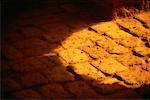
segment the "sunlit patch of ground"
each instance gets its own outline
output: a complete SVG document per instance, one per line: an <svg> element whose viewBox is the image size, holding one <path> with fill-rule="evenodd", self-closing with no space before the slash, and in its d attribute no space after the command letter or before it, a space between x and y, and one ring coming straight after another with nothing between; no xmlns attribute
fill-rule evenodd
<svg viewBox="0 0 150 100"><path fill-rule="evenodd" d="M2 74L5 92L16 98L58 98L77 98L81 99L90 98L141 98L141 91L144 91L140 88L145 85L147 86L150 85L150 30L149 25L150 13L148 12L143 13L136 15L133 17L117 19L112 21L96 23L89 26L88 16L75 16L80 18L77 22L73 16L69 21L67 15L69 13L69 7L73 6L67 6L68 8L64 8L58 15L53 15L54 12L45 16L35 15L38 14L43 14L42 11L38 10L39 13L31 13L23 15L16 21L16 25L14 30L10 31L10 33L5 36L6 41L2 44L2 53L3 60L2 65ZM80 11L81 15L86 15L86 12L81 12ZM78 9L70 10L78 13ZM56 14L59 10L55 9ZM32 19L29 15L33 15ZM143 89L147 92L149 90ZM52 10L52 7L48 8ZM62 16L61 18L58 16Z"/></svg>

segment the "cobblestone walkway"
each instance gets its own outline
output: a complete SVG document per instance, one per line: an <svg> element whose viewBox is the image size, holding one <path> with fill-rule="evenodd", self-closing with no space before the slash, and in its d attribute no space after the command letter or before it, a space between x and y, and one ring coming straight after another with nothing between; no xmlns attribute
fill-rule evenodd
<svg viewBox="0 0 150 100"><path fill-rule="evenodd" d="M142 93L148 92L150 81L150 12L144 12L133 17L118 19L112 21L95 23L91 19L91 17L88 12L82 11L77 7L71 4L62 4L57 7L55 6L47 6L30 10L20 14L16 20L12 22L8 31L5 35L2 45L2 81L5 92L15 98L23 98L27 99L31 98L42 99L50 98L63 99L68 98L89 99L123 98L141 98ZM142 89L146 86L146 89Z"/></svg>

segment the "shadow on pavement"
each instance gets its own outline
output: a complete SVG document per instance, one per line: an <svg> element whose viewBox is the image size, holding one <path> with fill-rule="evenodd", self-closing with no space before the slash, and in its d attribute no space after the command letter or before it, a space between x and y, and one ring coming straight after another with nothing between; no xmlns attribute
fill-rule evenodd
<svg viewBox="0 0 150 100"><path fill-rule="evenodd" d="M47 54L61 45L61 42L68 38L74 32L80 31L82 29L87 28L92 25L98 22L103 22L112 20L112 11L111 2L107 2L110 0L106 0L107 7L99 6L90 0L85 0L69 1L65 0L63 1L59 0L54 2L47 1L43 4L39 3L37 9L31 10L26 6L29 10L25 11L24 9L25 14L23 14L18 10L14 17L14 12L9 14L15 18L12 19L10 18L11 21L5 23L4 27L4 31L2 34L2 71L1 69L2 77L2 98L4 99L27 98L39 98L38 96L29 92L22 93L21 91L28 90L32 90L37 91L38 94L44 98L69 98L73 99L78 98L82 99L89 98L104 98L102 99L110 98L108 99L117 98L141 98L135 93L142 90L138 89L136 90L129 89L117 83L109 84L98 83L97 79L93 78L89 75L78 74L72 69L62 64L62 61L58 55L43 56L43 54ZM50 86L50 91L46 89L47 90L43 89L46 85ZM53 84L56 84L61 87L61 89L53 87ZM43 78L38 78L39 73L45 77ZM9 5L8 13L12 11ZM15 82L20 83L19 87ZM45 7L39 5L45 5ZM64 93L65 90L68 93ZM17 3L13 5L18 5ZM18 9L17 7L13 9Z"/></svg>

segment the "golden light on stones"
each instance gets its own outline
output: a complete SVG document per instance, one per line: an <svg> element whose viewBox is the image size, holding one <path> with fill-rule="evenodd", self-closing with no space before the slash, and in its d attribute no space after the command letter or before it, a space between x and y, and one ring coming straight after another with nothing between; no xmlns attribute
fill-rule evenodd
<svg viewBox="0 0 150 100"><path fill-rule="evenodd" d="M118 7L116 2L123 1L123 0L88 0L88 4L82 2L81 4L73 0L73 3L61 3L54 5L43 6L43 5L30 11L25 12L19 16L15 23L11 23L15 30L10 29L10 33L6 33L4 41L5 41L2 45L2 67L1 73L3 78L4 96L9 94L13 97L27 99L40 99L38 98L47 99L99 99L128 98L141 98L141 96L147 92L148 87L150 84L150 44L149 16L150 12L143 12L139 14L125 18L119 18L117 17L109 22L107 16L112 18L114 9L108 6L109 4L114 2L114 6ZM126 9L124 6L118 10L122 12L121 16L132 14L130 10ZM106 4L107 12L103 12Z"/></svg>
<svg viewBox="0 0 150 100"><path fill-rule="evenodd" d="M144 84L149 84L150 75L149 70L148 64L143 60L147 59L147 55L149 55L149 52L150 48L146 47L144 42L139 38L129 33L118 26L118 24L123 26L127 28L135 33L140 36L145 33L136 33L136 30L135 30L131 28L133 22L137 24L133 24L134 27L138 27L144 31L148 31L147 29L142 26L142 24L134 19L130 18L129 20L127 19L118 19L114 21L108 22L103 22L90 26L90 29L88 28L83 29L79 31L75 32L63 41L61 42L61 46L60 46L52 51L53 52L58 53L58 54L62 59L62 65L67 67L68 71L76 78L76 74L79 79L87 80L88 81L93 80L93 85L102 89L104 84L107 87L108 84L113 86L113 84L117 84L119 85L115 85L116 91L119 89L126 88L138 88L142 86L144 82ZM141 56L134 55L133 51L134 49L134 52L139 53L143 55L144 59L140 57ZM129 21L129 26L125 26L123 23L124 20ZM52 55L51 51L47 56L51 56ZM138 77L137 74L141 75L141 77ZM109 88L108 90L105 91L109 91ZM144 48L146 49L141 49ZM140 50L141 52L138 51Z"/></svg>

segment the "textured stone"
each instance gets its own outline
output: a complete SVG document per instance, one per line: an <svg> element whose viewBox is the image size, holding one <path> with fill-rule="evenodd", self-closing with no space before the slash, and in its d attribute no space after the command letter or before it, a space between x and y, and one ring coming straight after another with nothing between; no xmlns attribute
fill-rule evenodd
<svg viewBox="0 0 150 100"><path fill-rule="evenodd" d="M105 36L101 36L101 40L99 40L95 43L97 43L97 45L101 46L104 50L109 51L107 52L114 54L112 53L119 54L125 53L129 52L129 49L124 47L120 45L119 45L111 39Z"/></svg>
<svg viewBox="0 0 150 100"><path fill-rule="evenodd" d="M25 28L21 28L22 34L25 38L38 37L39 37L43 34L42 30L39 29L35 27L23 27Z"/></svg>
<svg viewBox="0 0 150 100"><path fill-rule="evenodd" d="M105 23L101 23L93 26L91 27L93 28L99 32L102 33L102 32L113 39L115 39L113 40L120 44L126 47L130 47L143 46L144 44L141 40L124 31L119 29L119 27L113 22L103 22ZM135 41L137 42L134 42Z"/></svg>
<svg viewBox="0 0 150 100"><path fill-rule="evenodd" d="M106 99L125 99L123 98L130 99L142 99L137 93L132 90L127 90L129 89L122 91L109 95L107 95Z"/></svg>
<svg viewBox="0 0 150 100"><path fill-rule="evenodd" d="M105 73L110 74L114 74L118 72L123 71L127 69L128 69L128 68L124 66L115 60L109 57L110 58L106 58L93 61L92 64L93 65L100 70Z"/></svg>
<svg viewBox="0 0 150 100"><path fill-rule="evenodd" d="M87 54L79 49L69 49L71 48L64 50L60 52L59 53L60 56L68 63L74 63L88 61L90 58Z"/></svg>
<svg viewBox="0 0 150 100"><path fill-rule="evenodd" d="M27 87L34 86L47 83L48 81L42 74L38 73L29 73L31 74L27 73L26 75L21 76L21 81L24 85L25 86Z"/></svg>
<svg viewBox="0 0 150 100"><path fill-rule="evenodd" d="M121 91L127 88L123 85L121 83L118 79L114 78L107 77L99 80L94 80L92 83L92 87L93 85L96 89L98 91L102 94L108 95L109 94L115 93L116 92Z"/></svg>
<svg viewBox="0 0 150 100"><path fill-rule="evenodd" d="M126 54L116 55L111 55L112 57L113 58L117 60L119 62L126 66L130 66L139 65L143 66L141 65L145 65L145 63L143 59L139 57L135 56L130 53L124 53Z"/></svg>
<svg viewBox="0 0 150 100"><path fill-rule="evenodd" d="M149 56L150 54L150 48L146 47L135 47L134 50L135 52L141 55L145 56Z"/></svg>
<svg viewBox="0 0 150 100"><path fill-rule="evenodd" d="M65 48L79 48L85 46L93 45L93 43L88 39L81 37L75 36L77 35L73 35L71 36L64 41L62 42L62 46Z"/></svg>
<svg viewBox="0 0 150 100"><path fill-rule="evenodd" d="M47 42L44 41L40 39L36 38L32 38L30 39L29 39L22 41L18 43L16 43L14 44L16 48L20 49L23 53L25 55L30 57L33 56L37 56L42 55L49 52L51 49L51 47L50 49L47 43Z"/></svg>
<svg viewBox="0 0 150 100"><path fill-rule="evenodd" d="M144 39L145 37L147 40L147 36L149 35L149 30L143 27L141 23L138 21L134 19L130 18L123 18L125 19L120 19L116 20L117 23L123 27L127 29L134 35L136 35Z"/></svg>
<svg viewBox="0 0 150 100"><path fill-rule="evenodd" d="M25 56L21 53L23 52L21 52L14 47L10 45L6 44L5 44L1 47L3 48L2 53L7 59L12 60L16 60L24 57Z"/></svg>
<svg viewBox="0 0 150 100"><path fill-rule="evenodd" d="M56 66L53 66L53 68L49 68L49 69L44 71L43 73L47 78L50 82L64 82L74 80L74 78L72 74L66 71L65 67L64 67L60 65Z"/></svg>
<svg viewBox="0 0 150 100"><path fill-rule="evenodd" d="M41 98L40 94L39 94L35 91L31 89L26 89L28 90L23 90L18 92L14 92L12 95L19 99L40 99Z"/></svg>
<svg viewBox="0 0 150 100"><path fill-rule="evenodd" d="M12 64L11 69L15 70L13 71L24 73L29 72L33 72L42 71L46 69L46 65L43 63L41 63L36 57L34 58L23 59L14 64Z"/></svg>
<svg viewBox="0 0 150 100"><path fill-rule="evenodd" d="M127 84L139 87L139 85L140 87L143 83L148 84L150 83L150 73L147 71L145 71L139 68L131 68L131 69L120 72L117 73L118 76L122 78L122 80L126 82Z"/></svg>
<svg viewBox="0 0 150 100"><path fill-rule="evenodd" d="M135 14L136 18L137 18L143 22L144 24L150 28L150 12L145 12L147 13L144 12L136 15Z"/></svg>
<svg viewBox="0 0 150 100"><path fill-rule="evenodd" d="M2 78L2 79L4 83L3 83L5 91L12 92L14 92L15 91L23 88L23 86L15 80L13 78L9 77L6 77Z"/></svg>
<svg viewBox="0 0 150 100"><path fill-rule="evenodd" d="M81 31L75 32L72 34L74 35L78 37L78 38L87 39L92 40L90 41L96 42L96 41L101 39L101 33L99 32L100 33L93 32L95 31L90 30L90 28L87 29L87 28L83 29Z"/></svg>
<svg viewBox="0 0 150 100"><path fill-rule="evenodd" d="M95 59L98 58L102 58L110 56L108 52L105 51L105 50L98 46L88 46L86 47L82 47L81 49L91 56L91 57Z"/></svg>
<svg viewBox="0 0 150 100"><path fill-rule="evenodd" d="M55 99L68 98L73 96L66 91L65 90L62 86L63 85L57 84L48 84L50 85L45 85L38 88L38 90L42 95L44 98Z"/></svg>
<svg viewBox="0 0 150 100"><path fill-rule="evenodd" d="M41 27L45 30L47 31L45 32L47 33L43 34L43 38L44 37L50 42L60 42L64 40L65 38L69 36L69 28L64 24L60 23L57 23L53 24L46 24Z"/></svg>
<svg viewBox="0 0 150 100"><path fill-rule="evenodd" d="M136 97L133 91L124 91L127 89L135 89L147 85L145 89L148 95L147 89L150 83L149 80L150 65L149 53L150 33L148 25L149 20L148 18L149 12L141 13L143 16L138 17L138 19L132 17L113 21L106 22L106 20L101 20L101 15L97 9L99 6L104 6L110 3L112 0L102 0L99 4L92 0L80 3L77 1L74 2L66 0L44 0L30 9L19 13L17 18L13 19L10 23L8 20L8 26L2 35L2 64L5 68L1 70L2 76L2 84L6 90L2 90L2 96L8 96L8 98L15 99L15 97L21 99L93 99L114 99L131 98ZM118 11L122 11L123 15L130 14L129 10L122 8ZM114 6L118 6L116 2L119 2L123 0L113 0ZM7 45L7 50L3 49L3 45ZM93 8L93 4L98 5ZM129 0L132 2L137 0ZM141 93L136 91L139 95ZM3 98L7 100L7 97Z"/></svg>
<svg viewBox="0 0 150 100"><path fill-rule="evenodd" d="M80 76L84 78L82 79L89 80L95 80L105 77L105 76L102 72L98 71L99 70L95 68L87 62L83 63L73 64L72 67L73 69L77 74L82 75Z"/></svg>
<svg viewBox="0 0 150 100"><path fill-rule="evenodd" d="M66 84L65 83L65 87L69 89L69 91L75 95L76 96L78 96L76 97L80 99L93 98L97 98L101 96L99 95L90 87L84 82L82 81L76 81L74 82L70 82Z"/></svg>

